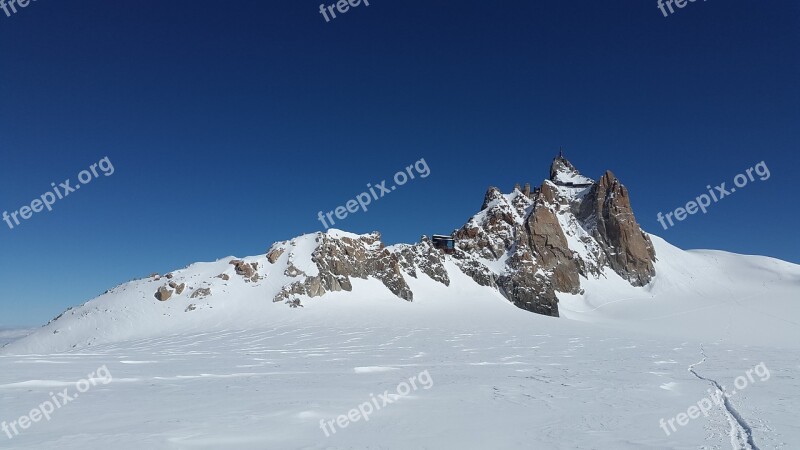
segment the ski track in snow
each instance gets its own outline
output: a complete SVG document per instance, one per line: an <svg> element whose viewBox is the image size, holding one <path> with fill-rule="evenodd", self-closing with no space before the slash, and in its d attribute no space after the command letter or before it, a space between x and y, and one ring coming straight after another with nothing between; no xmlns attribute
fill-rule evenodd
<svg viewBox="0 0 800 450"><path fill-rule="evenodd" d="M689 366L688 370L696 377L701 380L708 382L716 389L716 393L723 402L714 402L720 405L731 427L729 433L733 450L759 450L754 441L752 435L752 430L749 424L733 406L729 398L734 394L728 394L716 380L704 377L695 370L696 367L706 362L707 358L703 345L701 343L700 348L702 360Z"/></svg>

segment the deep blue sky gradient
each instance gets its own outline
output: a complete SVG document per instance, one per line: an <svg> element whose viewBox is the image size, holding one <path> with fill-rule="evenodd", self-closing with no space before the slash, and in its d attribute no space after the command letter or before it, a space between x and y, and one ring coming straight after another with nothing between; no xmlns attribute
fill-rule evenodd
<svg viewBox="0 0 800 450"><path fill-rule="evenodd" d="M799 262L797 191L800 132L800 4L794 0L714 0L693 3L664 19L653 0L587 1L373 1L327 23L318 12L319 1L195 0L117 2L39 0L11 17L0 16L0 212L15 210L107 155L117 171L95 181L12 230L0 221L0 326L38 325L124 281L206 260L263 253L272 242L321 229L316 212L332 209L422 157L429 163L431 176L411 182L337 226L358 233L381 230L387 243L416 241L422 234L450 232L477 211L489 184L509 191L516 182L541 183L559 146L584 174L596 178L611 168L630 190L637 218L644 228L683 248L714 248ZM771 170L771 179L754 183L665 232L655 216L679 206L763 160Z"/></svg>

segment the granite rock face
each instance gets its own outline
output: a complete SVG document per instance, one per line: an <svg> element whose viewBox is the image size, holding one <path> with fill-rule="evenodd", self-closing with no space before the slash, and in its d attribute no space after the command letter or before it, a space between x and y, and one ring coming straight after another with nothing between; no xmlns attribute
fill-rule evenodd
<svg viewBox="0 0 800 450"><path fill-rule="evenodd" d="M392 248L399 257L401 269L407 274L417 279L417 272L423 273L432 279L447 286L450 286L450 279L447 271L444 265L445 261L445 255L437 249L433 247L429 239L424 235L418 244L412 245L400 245Z"/></svg>
<svg viewBox="0 0 800 450"><path fill-rule="evenodd" d="M357 236L336 236L318 232L309 267L297 268L291 260L293 255L289 254L290 260L286 275L301 279L285 286L274 298L275 302L284 301L294 296L305 295L314 298L333 291L352 291L351 278L366 279L370 276L381 281L392 293L405 300L412 301L414 296L401 273L399 255L387 250L381 241L380 233ZM291 242L274 245L268 255L278 254L278 248L291 246Z"/></svg>
<svg viewBox="0 0 800 450"><path fill-rule="evenodd" d="M641 230L632 210L628 191L614 175L611 171L607 171L601 178L599 183L594 184L581 205L578 217L605 251L606 259L612 269L635 286L645 286L655 275L655 250L649 237Z"/></svg>
<svg viewBox="0 0 800 450"><path fill-rule="evenodd" d="M453 235L457 238L458 251L453 257L460 269L481 285L494 286L518 307L541 314L559 316L557 292L576 294L582 293L580 277L600 277L606 268L611 269L635 286L647 285L654 275L655 252L652 243L636 222L630 203L628 191L610 171L597 182L584 176L562 155L552 162L549 179L531 191L529 183L521 191L518 183L511 194L504 194L492 186L485 195L481 211Z"/></svg>

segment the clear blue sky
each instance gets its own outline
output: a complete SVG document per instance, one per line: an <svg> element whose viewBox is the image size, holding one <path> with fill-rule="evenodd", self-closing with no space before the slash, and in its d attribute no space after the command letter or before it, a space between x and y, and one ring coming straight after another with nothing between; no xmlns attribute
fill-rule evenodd
<svg viewBox="0 0 800 450"><path fill-rule="evenodd" d="M596 179L609 168L627 185L641 226L683 248L711 248L799 261L797 192L800 132L800 4L795 0L712 0L692 3L665 19L653 0L587 1L420 2L373 0L327 23L318 11L320 1L57 1L39 0L9 17L0 11L0 212L16 210L66 179L108 155L116 170L112 177L103 176L12 230L0 221L0 326L38 325L126 280L232 254L242 256L263 253L272 242L322 229L316 212L332 209L422 157L432 174L402 187L338 226L353 232L381 231L387 243L416 241L422 234L448 232L462 225L480 206L487 185L498 185L508 192L516 182L541 183L560 144L582 172ZM703 192L763 160L771 170L771 179L754 183L665 232L656 220L656 213L672 211Z"/></svg>

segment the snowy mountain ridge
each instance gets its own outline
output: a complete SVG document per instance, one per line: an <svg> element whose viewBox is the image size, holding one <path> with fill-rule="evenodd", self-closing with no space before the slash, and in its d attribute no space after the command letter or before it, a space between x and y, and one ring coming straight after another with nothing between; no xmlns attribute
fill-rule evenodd
<svg viewBox="0 0 800 450"><path fill-rule="evenodd" d="M451 316L465 304L464 297L482 298L470 307L490 311L512 305L538 314L586 321L617 323L622 316L633 322L659 311L669 317L677 310L694 308L723 291L737 296L771 284L781 308L797 309L790 299L800 284L800 267L770 258L682 251L641 230L631 210L628 190L608 171L597 182L583 176L561 155L552 162L550 177L535 189L517 187L507 195L490 186L479 212L453 233L457 248L452 255L443 253L425 236L416 244L383 245L379 232L361 235L335 230L308 234L273 244L265 254L245 258L229 257L122 284L80 307L68 310L35 333L3 348L2 353L59 351L136 338L193 330L260 327L273 316L301 320L329 300L341 306L345 302L364 308L392 303L391 310L403 314L433 310ZM722 278L730 278L730 272L744 275L725 284L698 280L698 273L712 271ZM779 330L785 323L770 326Z"/></svg>

